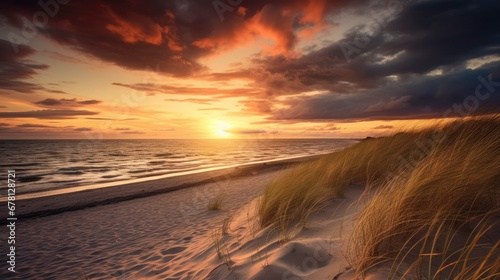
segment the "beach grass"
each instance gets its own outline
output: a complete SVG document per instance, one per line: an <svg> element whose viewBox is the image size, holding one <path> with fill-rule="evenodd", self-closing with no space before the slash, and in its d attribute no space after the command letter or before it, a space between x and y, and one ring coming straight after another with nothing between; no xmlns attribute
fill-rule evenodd
<svg viewBox="0 0 500 280"><path fill-rule="evenodd" d="M207 206L207 210L211 211L220 210L221 210L222 204L222 197L218 196L209 200Z"/></svg>
<svg viewBox="0 0 500 280"><path fill-rule="evenodd" d="M259 206L259 213L261 226L276 225L280 228L287 228L292 221L298 222L307 220L307 218L322 202L335 197L341 197L346 187L363 182L369 185L377 185L386 181L394 175L411 168L413 163L421 160L421 150L427 146L431 146L430 142L435 138L433 128L417 131L401 132L389 137L367 139L343 150L326 155L316 160L298 165L287 170L267 186Z"/></svg>
<svg viewBox="0 0 500 280"><path fill-rule="evenodd" d="M352 237L352 262L356 264L359 273L363 274L378 267L384 263L390 263L390 279L397 279L405 275L419 275L424 279L498 279L500 272L499 206L500 184L500 120L498 116L493 118L473 119L451 124L458 126L444 128L448 138L432 150L430 154L417 165L405 176L397 176L379 189L361 213Z"/></svg>
<svg viewBox="0 0 500 280"><path fill-rule="evenodd" d="M361 213L350 241L349 258L359 277L383 267L389 270L389 279L400 279L408 275L416 275L422 279L492 279L499 276L500 264L498 231L492 238L492 233L498 230L500 187L500 172L498 162L500 158L500 115L480 117L471 117L445 123L436 123L431 127L396 133L392 136L364 140L346 149L289 169L267 186L259 205L259 215L261 226L274 226L277 230L286 231L290 226L305 223L310 215L325 201L341 196L346 188L354 184L365 184L373 196L367 203Z"/></svg>

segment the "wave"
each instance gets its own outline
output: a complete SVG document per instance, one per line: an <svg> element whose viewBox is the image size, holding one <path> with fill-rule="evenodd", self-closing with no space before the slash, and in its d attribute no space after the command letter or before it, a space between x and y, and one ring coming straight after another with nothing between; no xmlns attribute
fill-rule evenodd
<svg viewBox="0 0 500 280"><path fill-rule="evenodd" d="M44 177L41 175L31 175L29 176L24 176L18 177L17 176L16 181L24 183L31 182L36 182L42 180Z"/></svg>
<svg viewBox="0 0 500 280"><path fill-rule="evenodd" d="M102 176L101 177L101 178L108 179L114 178L122 176L123 175L104 175Z"/></svg>
<svg viewBox="0 0 500 280"><path fill-rule="evenodd" d="M174 154L172 153L161 153L159 154L155 154L154 157L168 157Z"/></svg>
<svg viewBox="0 0 500 280"><path fill-rule="evenodd" d="M41 165L41 163L35 162L31 163L21 163L5 164L0 164L0 167L8 167L14 169L16 167L21 167L32 166L36 166Z"/></svg>
<svg viewBox="0 0 500 280"><path fill-rule="evenodd" d="M108 156L119 157L127 157L128 155L121 153L111 153L109 154L108 155Z"/></svg>
<svg viewBox="0 0 500 280"><path fill-rule="evenodd" d="M133 174L135 174L142 173L158 171L165 170L165 168L152 168L154 169L148 168L150 169L143 169L131 170L126 173Z"/></svg>
<svg viewBox="0 0 500 280"><path fill-rule="evenodd" d="M153 165L160 165L165 163L168 161L162 160L158 161L152 161L148 162L148 164Z"/></svg>

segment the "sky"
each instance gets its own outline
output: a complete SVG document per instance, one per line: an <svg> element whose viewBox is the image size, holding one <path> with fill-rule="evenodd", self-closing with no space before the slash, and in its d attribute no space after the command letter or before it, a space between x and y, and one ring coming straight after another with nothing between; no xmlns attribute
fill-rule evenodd
<svg viewBox="0 0 500 280"><path fill-rule="evenodd" d="M0 139L52 139L179 138L356 138L385 135L412 127L421 127L440 120L500 112L500 1L434 0L430 1L376 0L282 0L268 1L254 0L88 1L66 0L15 1L0 1Z"/></svg>

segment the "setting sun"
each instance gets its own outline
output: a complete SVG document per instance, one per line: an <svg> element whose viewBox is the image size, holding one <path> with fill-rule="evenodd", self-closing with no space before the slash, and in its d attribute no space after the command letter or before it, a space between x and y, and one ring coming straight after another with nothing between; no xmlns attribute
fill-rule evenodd
<svg viewBox="0 0 500 280"><path fill-rule="evenodd" d="M215 123L216 133L217 137L222 138L226 138L230 136L230 133L226 131L232 127L226 122L222 121L216 121Z"/></svg>

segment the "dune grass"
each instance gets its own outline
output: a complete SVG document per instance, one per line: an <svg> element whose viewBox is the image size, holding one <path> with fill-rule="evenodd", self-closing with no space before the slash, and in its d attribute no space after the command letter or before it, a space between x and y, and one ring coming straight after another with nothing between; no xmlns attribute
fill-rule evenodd
<svg viewBox="0 0 500 280"><path fill-rule="evenodd" d="M294 167L268 185L259 205L260 226L273 226L283 232L292 225L300 224L326 200L341 196L344 190L352 184L364 183L368 186L377 186L373 199L367 204L360 217L351 240L350 260L360 276L384 263L391 263L392 278L399 279L403 275L412 273L424 279L440 279L441 275L452 275L458 279L492 279L499 276L500 265L498 236L490 238L499 219L500 177L499 163L500 157L500 116L472 117L445 124L437 123L431 128L403 132L387 137L365 140L341 151L323 157L317 160Z"/></svg>
<svg viewBox="0 0 500 280"><path fill-rule="evenodd" d="M433 147L436 131L432 129L428 129L415 132L402 132L392 136L365 140L343 150L322 157L314 161L301 164L288 170L268 185L259 205L259 213L261 226L276 225L280 228L285 228L293 221L298 222L305 221L310 214L324 201L336 197L342 196L344 189L350 185L363 182L369 185L376 185L385 182L395 174L399 174L411 168L425 157Z"/></svg>
<svg viewBox="0 0 500 280"><path fill-rule="evenodd" d="M358 277L386 263L390 263L390 278L399 279L405 275L418 275L423 279L498 279L500 275L500 208L499 203L500 189L500 119L498 116L492 118L472 119L453 124L443 130L449 138L437 145L428 156L412 169L408 176L397 176L380 188L362 212L352 237L352 261L358 269Z"/></svg>
<svg viewBox="0 0 500 280"><path fill-rule="evenodd" d="M209 200L207 206L207 210L211 211L220 210L222 206L222 197L218 196Z"/></svg>

